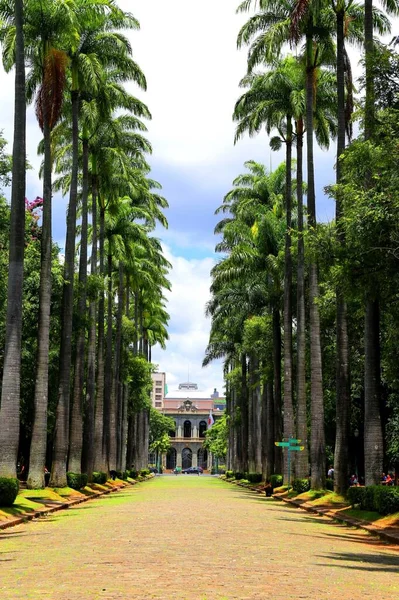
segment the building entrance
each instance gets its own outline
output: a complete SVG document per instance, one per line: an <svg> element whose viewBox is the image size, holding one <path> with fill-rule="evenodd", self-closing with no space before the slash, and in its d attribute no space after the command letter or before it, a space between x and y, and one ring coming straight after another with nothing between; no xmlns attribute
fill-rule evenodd
<svg viewBox="0 0 399 600"><path fill-rule="evenodd" d="M198 457L198 466L203 468L205 471L207 468L207 463L208 457L207 450L203 448L200 448L198 451L197 455Z"/></svg>
<svg viewBox="0 0 399 600"><path fill-rule="evenodd" d="M174 469L176 466L176 462L177 454L176 449L172 448L170 448L167 453L166 462L166 468L169 469Z"/></svg>
<svg viewBox="0 0 399 600"><path fill-rule="evenodd" d="M184 448L182 452L182 468L184 469L188 468L192 466L192 451L188 448Z"/></svg>

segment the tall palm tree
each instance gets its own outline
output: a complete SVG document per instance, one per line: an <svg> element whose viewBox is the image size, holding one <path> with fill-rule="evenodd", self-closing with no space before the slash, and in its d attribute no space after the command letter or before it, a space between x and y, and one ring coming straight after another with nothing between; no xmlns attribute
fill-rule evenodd
<svg viewBox="0 0 399 600"><path fill-rule="evenodd" d="M24 0L14 0L15 28L15 85L13 153L11 207L11 217L6 326L5 355L3 370L0 415L0 476L16 477L19 434L19 425L21 360L22 308L23 266L25 241L24 235L25 227L26 145L26 101L25 78L25 56L23 27L24 21Z"/></svg>
<svg viewBox="0 0 399 600"><path fill-rule="evenodd" d="M279 250L278 221L274 212L281 206L285 171L284 165L273 174L267 174L263 166L250 160L246 165L250 172L236 178L233 189L226 195L223 204L217 212L228 212L231 216L223 219L216 227L215 232L223 234L223 239L215 249L228 254L213 270L212 299L207 309L212 318L212 330L204 364L208 364L213 358L225 354L228 361L240 368L240 387L232 386L231 424L233 449L229 458L237 469L244 470L257 464L256 448L261 449L262 443L259 434L261 415L259 411L258 392L251 394L248 388L248 376L255 385L255 390L259 387L254 377L257 358L253 353L249 364L242 343L242 334L246 320L253 314L259 314L273 306L277 306L274 312L278 313L281 294L280 281L281 273L276 271L273 259ZM275 381L275 395L279 400L275 411L276 421L274 429L278 430L279 416L281 412L279 389L281 373ZM281 335L276 338L278 362L281 363ZM226 339L232 336L235 343L231 349ZM275 461L266 455L270 470Z"/></svg>
<svg viewBox="0 0 399 600"><path fill-rule="evenodd" d="M279 137L273 139L275 149L281 146L281 140L285 144L286 152L285 199L286 223L285 248L284 285L284 397L284 435L287 439L293 437L295 425L294 420L293 397L292 314L292 265L291 242L292 214L292 159L293 129L292 122L296 112L297 86L298 77L296 72L297 62L288 58L283 59L274 66L273 70L258 76L245 78L245 83L249 79L251 87L249 91L241 97L236 104L234 118L240 121L237 129L236 138L246 130L250 132L257 131L264 125L268 134L274 126L279 130ZM288 477L288 466L285 470L285 481Z"/></svg>
<svg viewBox="0 0 399 600"><path fill-rule="evenodd" d="M380 408L381 380L380 347L380 322L379 289L367 290L367 296L365 304L365 329L364 333L365 353L365 422L364 437L365 459L365 481L366 485L378 484L383 466L383 435ZM375 125L374 86L373 63L374 57L373 18L373 0L364 0L364 34L366 94L365 105L364 128L365 140L373 140ZM394 14L398 14L399 4L396 0L385 0L383 3L384 7ZM365 182L366 187L371 186L371 180Z"/></svg>
<svg viewBox="0 0 399 600"><path fill-rule="evenodd" d="M76 28L73 12L73 5L62 2L48 2L45 7L32 3L27 5L28 10L29 36L28 44L31 70L27 83L28 100L31 100L39 86L36 97L36 114L43 133L43 206L41 236L41 264L39 298L38 351L35 393L35 408L31 443L28 482L28 488L40 488L45 486L44 469L46 458L49 360L51 288L52 240L52 163L51 132L61 115L66 79L67 56L61 45L68 35L73 35Z"/></svg>
<svg viewBox="0 0 399 600"><path fill-rule="evenodd" d="M138 66L131 58L130 44L123 35L112 30L121 27L138 29L138 22L130 15L126 15L114 6L112 0L106 3L100 0L88 4L85 0L79 0L78 5L77 18L82 28L79 43L74 39L70 46L72 131L72 161L70 195L67 222L67 231L65 251L65 283L63 291L61 343L60 358L60 379L55 430L51 484L55 486L66 485L66 463L69 435L69 406L73 297L73 290L76 224L76 214L78 183L79 137L79 115L80 97L82 90L96 90L101 82L101 72L108 64L129 74L131 79L138 83L142 88L146 87L145 77Z"/></svg>

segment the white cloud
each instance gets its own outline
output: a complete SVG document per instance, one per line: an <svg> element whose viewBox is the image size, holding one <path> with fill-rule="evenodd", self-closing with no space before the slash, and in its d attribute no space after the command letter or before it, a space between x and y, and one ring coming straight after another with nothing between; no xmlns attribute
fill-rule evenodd
<svg viewBox="0 0 399 600"><path fill-rule="evenodd" d="M205 391L212 392L215 386L221 392L223 388L223 378L220 362L215 363L204 369L201 366L209 336L210 320L205 317L205 305L210 297L210 271L214 264L214 260L210 258L205 258L201 260L189 260L181 256L174 256L166 246L165 255L173 266L170 276L173 291L167 293L168 301L168 311L171 317L169 330L170 338L165 352L158 348L154 348L152 360L159 364L159 369L166 372L169 389L175 389L179 383L186 381L189 375L191 381L198 383L199 387Z"/></svg>

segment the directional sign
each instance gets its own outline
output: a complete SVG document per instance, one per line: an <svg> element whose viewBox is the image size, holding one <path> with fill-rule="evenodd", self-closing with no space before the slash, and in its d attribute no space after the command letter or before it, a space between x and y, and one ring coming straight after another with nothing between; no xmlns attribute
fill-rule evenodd
<svg viewBox="0 0 399 600"><path fill-rule="evenodd" d="M293 451L300 451L304 450L304 446L290 446L290 450Z"/></svg>
<svg viewBox="0 0 399 600"><path fill-rule="evenodd" d="M289 442L275 442L275 445L281 447L288 447L290 446Z"/></svg>
<svg viewBox="0 0 399 600"><path fill-rule="evenodd" d="M300 439L298 439L290 438L289 441L290 444L300 444L302 440Z"/></svg>

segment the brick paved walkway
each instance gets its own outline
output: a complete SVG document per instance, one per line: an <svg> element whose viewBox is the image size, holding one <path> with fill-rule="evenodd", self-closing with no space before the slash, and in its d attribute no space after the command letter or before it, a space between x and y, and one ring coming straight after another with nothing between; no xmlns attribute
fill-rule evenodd
<svg viewBox="0 0 399 600"><path fill-rule="evenodd" d="M213 478L180 475L157 477L152 481L76 507L41 520L0 532L0 599L5 600L112 600L116 599L195 600L288 600L292 599L335 600L397 600L399 596L399 547L385 545L364 532L334 524L321 517L314 517L294 508L261 497Z"/></svg>

